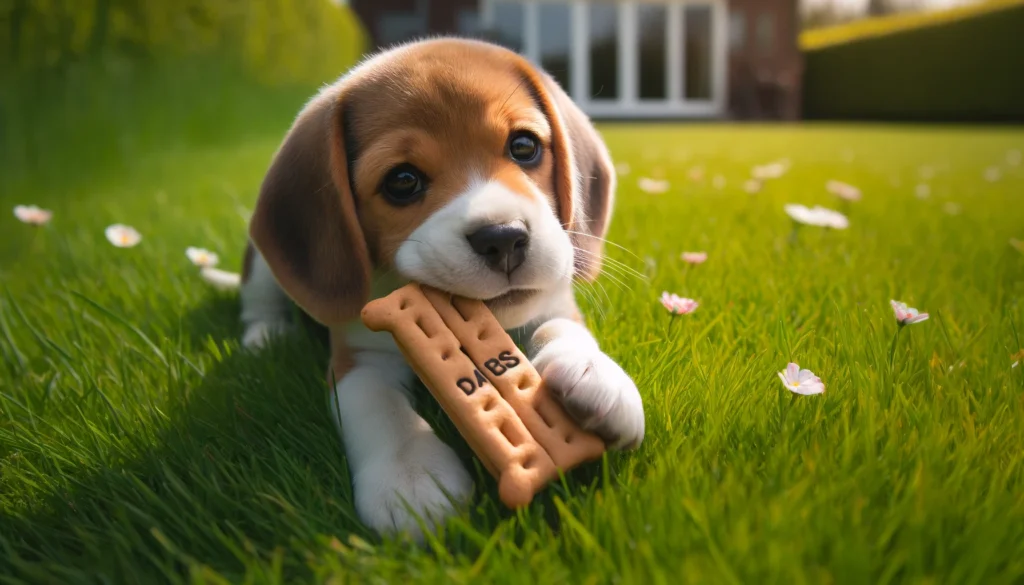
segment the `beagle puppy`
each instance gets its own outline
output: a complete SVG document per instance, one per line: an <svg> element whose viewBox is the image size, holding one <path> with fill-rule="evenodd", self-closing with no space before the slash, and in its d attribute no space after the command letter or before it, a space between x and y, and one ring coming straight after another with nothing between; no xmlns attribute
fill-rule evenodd
<svg viewBox="0 0 1024 585"><path fill-rule="evenodd" d="M645 434L644 411L636 385L620 366L602 352L583 323L573 296L573 280L597 278L615 190L615 175L607 149L590 122L552 78L515 53L487 42L456 39L433 39L398 46L366 60L308 102L286 136L265 177L251 221L241 294L244 346L258 347L290 326L291 302L330 331L331 357L328 376L334 386L330 403L340 428L354 485L355 508L361 520L380 533L404 532L421 539L418 517L433 525L441 521L472 494L473 482L460 460L415 411L406 392L415 379L389 334L368 332L358 317L364 304L412 280L485 302L505 328L526 342L527 355L570 414L614 448L637 448Z"/></svg>

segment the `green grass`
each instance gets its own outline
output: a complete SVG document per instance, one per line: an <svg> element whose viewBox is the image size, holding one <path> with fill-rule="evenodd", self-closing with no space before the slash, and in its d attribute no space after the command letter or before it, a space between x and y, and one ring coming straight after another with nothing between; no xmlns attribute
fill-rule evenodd
<svg viewBox="0 0 1024 585"><path fill-rule="evenodd" d="M985 0L972 4L953 7L945 10L897 14L881 17L861 19L850 23L823 27L803 32L798 39L801 49L808 51L824 48L829 46L907 31L953 23L991 13L1024 5L1024 0Z"/></svg>
<svg viewBox="0 0 1024 585"><path fill-rule="evenodd" d="M646 402L648 435L641 449L585 468L517 514L497 506L493 482L479 469L475 505L421 550L377 538L356 521L345 457L327 412L323 348L300 336L255 357L239 350L236 296L205 287L182 253L189 244L214 249L227 269L238 269L248 212L266 165L301 97L235 138L112 154L117 172L36 170L7 175L0 191L0 356L0 583L150 582L383 582L764 583L1021 582L1024 567L1024 367L1011 369L1011 355L1024 347L1024 255L1007 245L1010 237L1024 239L1024 168L1004 164L1006 151L1024 148L1024 130L905 127L608 126L603 129L616 159L633 167L622 180L612 231L610 257L650 276L646 282L615 269L580 297L603 348L635 377ZM848 210L852 227L840 233L804 228L792 244L784 203L837 205L823 189L832 177L859 185L866 195ZM828 386L824 396L796 397L783 390L775 374L793 360L817 372ZM890 365L890 343L896 328L887 302L893 297L932 313L931 320L904 330ZM792 161L792 170L754 196L740 190L752 166L784 157ZM52 224L39 230L15 222L8 209L18 203L37 203L56 212ZM663 289L699 299L701 309L672 323L656 299ZM102 237L105 225L129 222L145 236L137 249L115 249ZM670 193L650 196L636 189L637 176L660 174L673 181ZM434 407L430 417L472 466L472 457ZM934 172L930 200L913 196L925 165ZM685 268L678 253L705 249L711 257L703 266ZM981 177L991 164L1003 167L1003 180L990 184ZM686 178L694 165L706 169L701 183ZM719 191L709 183L719 173L729 182Z"/></svg>

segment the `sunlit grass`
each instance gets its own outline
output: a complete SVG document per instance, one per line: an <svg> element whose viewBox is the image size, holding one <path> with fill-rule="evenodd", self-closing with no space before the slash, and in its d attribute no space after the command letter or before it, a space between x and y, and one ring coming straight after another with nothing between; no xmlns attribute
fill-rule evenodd
<svg viewBox="0 0 1024 585"><path fill-rule="evenodd" d="M324 348L299 337L255 357L238 350L237 298L209 288L184 253L192 245L218 253L222 269L237 270L256 188L291 113L281 112L275 130L206 148L155 150L125 161L123 172L89 180L21 177L18 189L0 192L0 373L0 582L304 581L345 574L378 581L732 583L1020 582L1024 574L1024 367L1011 368L1011 356L1024 347L1024 256L1008 242L1024 238L1024 168L1007 163L1007 151L1024 148L1024 131L870 127L605 126L615 159L632 170L622 178L608 255L616 262L595 286L581 288L580 300L603 347L635 377L646 401L648 436L641 449L584 469L516 515L497 506L493 483L479 467L476 504L423 551L376 538L355 519L348 470L325 404ZM782 205L789 202L832 207L849 215L849 230L793 229ZM828 389L822 396L795 396L783 389L776 374L791 360L816 372ZM902 300L931 314L931 320L905 328L889 361L896 326L889 299ZM787 158L792 168L753 196L743 189L752 167ZM115 249L102 233L112 222L133 225L144 237L135 248ZM10 211L19 202L54 210L52 222L39 228L17 222ZM695 313L672 318L657 300L664 290L700 301ZM845 204L824 189L830 179L860 187L864 200ZM472 467L472 455L424 395L427 412ZM636 186L641 175L670 181L667 193L647 195ZM679 257L682 251L707 250L707 262L690 266ZM985 168L1000 166L1000 181L985 181ZM915 197L919 182L931 185L928 199Z"/></svg>

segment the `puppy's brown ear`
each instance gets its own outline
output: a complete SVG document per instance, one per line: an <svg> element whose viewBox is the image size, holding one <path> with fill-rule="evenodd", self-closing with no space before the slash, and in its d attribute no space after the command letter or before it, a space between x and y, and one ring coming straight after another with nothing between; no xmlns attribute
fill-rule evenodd
<svg viewBox="0 0 1024 585"><path fill-rule="evenodd" d="M556 188L558 195L560 217L575 247L575 272L577 276L589 280L596 279L601 270L604 239L608 228L616 186L616 177L611 158L604 143L589 119L578 107L552 77L527 65L524 75L533 86L535 97L546 114L552 129L552 147L554 159Z"/></svg>
<svg viewBox="0 0 1024 585"><path fill-rule="evenodd" d="M308 104L299 115L274 158L263 183L250 225L250 238L266 261L279 284L297 305L322 324L329 325L342 323L358 315L369 294L372 267L366 242L356 214L354 195L351 191L343 126L343 89L340 84L324 90Z"/></svg>

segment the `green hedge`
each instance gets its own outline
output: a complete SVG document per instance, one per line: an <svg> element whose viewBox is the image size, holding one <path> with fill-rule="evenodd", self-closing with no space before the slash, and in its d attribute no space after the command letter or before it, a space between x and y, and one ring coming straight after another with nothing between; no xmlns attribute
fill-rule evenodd
<svg viewBox="0 0 1024 585"><path fill-rule="evenodd" d="M979 121L1024 122L1024 5L977 15L957 21L847 42L807 51L804 87L804 116L809 119L844 119L900 121Z"/></svg>

